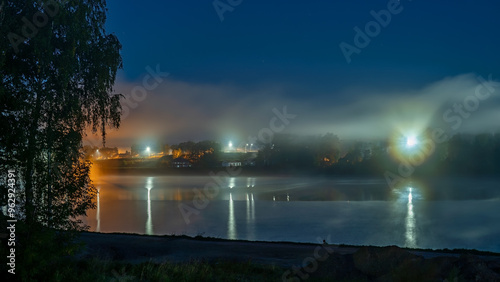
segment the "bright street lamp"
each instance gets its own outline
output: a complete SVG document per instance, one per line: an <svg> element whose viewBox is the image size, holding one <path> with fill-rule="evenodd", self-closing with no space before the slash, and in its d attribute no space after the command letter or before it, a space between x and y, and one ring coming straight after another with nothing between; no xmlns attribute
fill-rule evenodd
<svg viewBox="0 0 500 282"><path fill-rule="evenodd" d="M411 148L415 146L416 144L417 146L417 139L413 136L409 136L411 137L407 137L406 142L406 147Z"/></svg>

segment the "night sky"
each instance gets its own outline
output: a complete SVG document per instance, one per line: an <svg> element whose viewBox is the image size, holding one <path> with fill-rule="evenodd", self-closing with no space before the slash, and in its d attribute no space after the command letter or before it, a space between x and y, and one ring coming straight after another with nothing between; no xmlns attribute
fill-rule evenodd
<svg viewBox="0 0 500 282"><path fill-rule="evenodd" d="M126 95L134 103L124 104L128 111L120 129L111 131L107 142L109 146L128 147L131 143L159 138L167 143L213 139L224 143L229 139L239 144L268 126L275 108L281 111L286 106L288 112L295 115L283 132L308 135L331 132L345 139L384 139L395 131L412 131L416 134L426 128L440 127L451 134L459 132L496 132L500 130L500 85L492 84L496 90L485 99L473 98L482 77L500 80L500 3L496 1L359 1L226 1L154 1L108 0L107 32L116 34L123 45L122 54L124 65L116 81L115 92ZM143 81L148 74L148 68L170 74L148 80L146 95L133 100L133 89L145 88ZM469 97L468 118L458 116L453 107L455 103L463 103ZM339 45L343 42L357 49L348 62ZM356 26L371 40L355 47ZM385 27L375 21L374 12L382 16ZM372 27L367 36L365 29L367 25ZM214 3L223 11L218 13ZM462 119L459 125L456 115Z"/></svg>

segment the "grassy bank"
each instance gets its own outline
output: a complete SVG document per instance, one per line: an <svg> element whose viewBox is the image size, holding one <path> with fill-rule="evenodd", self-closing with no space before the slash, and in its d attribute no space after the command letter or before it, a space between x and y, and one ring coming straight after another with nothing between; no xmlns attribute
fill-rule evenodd
<svg viewBox="0 0 500 282"><path fill-rule="evenodd" d="M32 259L34 264L29 267L24 264L18 264L16 275L7 277L9 281L71 281L305 281L446 281L500 281L500 254L470 250L436 250L406 249L393 246L384 247L339 245L281 242L269 242L229 240L214 238L179 236L156 236L116 233L111 234L88 232L81 232L75 239L71 253L54 256L49 255L58 249L53 247L40 249ZM61 244L57 240L43 243Z"/></svg>
<svg viewBox="0 0 500 282"><path fill-rule="evenodd" d="M151 262L138 264L132 264L114 261L113 260L92 258L80 260L73 259L67 260L63 263L55 267L52 277L43 277L47 281L160 281L274 281L278 280L284 270L279 267L255 264L251 262L219 261L192 261L188 263L177 263L165 262L160 264Z"/></svg>

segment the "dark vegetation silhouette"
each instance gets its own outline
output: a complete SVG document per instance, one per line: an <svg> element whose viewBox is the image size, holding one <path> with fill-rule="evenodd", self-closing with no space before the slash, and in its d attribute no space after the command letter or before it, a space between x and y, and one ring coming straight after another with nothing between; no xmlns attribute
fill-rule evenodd
<svg viewBox="0 0 500 282"><path fill-rule="evenodd" d="M1 206L7 205L7 170L14 170L16 177L16 211L11 215L17 219L16 230L16 277L23 280L40 279L53 270L52 266L64 255L72 253L75 246L69 243L71 232L87 229L79 218L96 205L93 201L97 192L89 177L91 163L82 156L82 139L87 129L101 133L105 143L105 127L118 127L120 122L120 95L112 93L117 70L122 64L120 53L121 46L116 36L106 33L104 27L106 16L105 0L69 1L13 1L5 0L0 21L0 125L2 134L0 140ZM2 238L2 258L6 258L4 242ZM7 218L1 213L3 225Z"/></svg>
<svg viewBox="0 0 500 282"><path fill-rule="evenodd" d="M164 156L154 161L144 160L147 165L141 164L142 160L132 161L134 167L150 167L169 168L172 160L180 157L190 162L193 168L217 169L221 167L224 161L239 161L242 165L247 167L246 171L277 173L287 172L310 173L328 175L366 175L383 177L386 171L397 173L400 166L411 162L409 156L405 156L404 144L397 145L386 140L382 141L346 141L331 133L322 135L308 136L301 136L289 134L277 134L271 143L256 144L260 150L246 153L242 148L237 152L224 152L217 141L185 142L174 145L156 145L157 150L171 155ZM484 133L475 135L469 134L457 134L445 141L440 143L429 140L433 145L433 149L427 152L425 148L417 148L414 154L424 156L423 161L412 165L412 176L431 176L460 175L479 176L498 175L500 171L500 133ZM403 157L397 158L390 152L396 150L402 152ZM145 150L140 145L133 145L132 152L136 148L137 153ZM116 166L122 166L127 160L121 160L121 164L116 164L118 160L108 160ZM98 148L90 148L89 152L94 152Z"/></svg>
<svg viewBox="0 0 500 282"><path fill-rule="evenodd" d="M400 165L409 160L394 158L390 153L392 145L387 141L367 142L357 141L347 144L329 134L323 136L303 138L289 135L279 136L273 140L272 144L265 145L258 155L256 165L260 167L266 167L272 170L289 170L306 169L327 174L342 175L346 174L353 175L376 175L383 176L386 170L397 171ZM451 175L469 175L473 176L488 175L497 175L500 171L500 134L485 133L476 135L464 134L456 134L446 141L439 144L434 142L434 150L428 153L424 161L414 166L414 175L430 176Z"/></svg>

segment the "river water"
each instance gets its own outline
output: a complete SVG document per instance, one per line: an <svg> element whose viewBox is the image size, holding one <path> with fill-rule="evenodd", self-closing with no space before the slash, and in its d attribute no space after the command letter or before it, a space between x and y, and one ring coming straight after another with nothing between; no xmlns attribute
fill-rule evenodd
<svg viewBox="0 0 500 282"><path fill-rule="evenodd" d="M94 180L99 192L96 209L89 211L86 220L92 231L105 232L120 232L161 235L198 235L229 239L305 242L317 242L325 239L330 243L385 246L390 245L420 248L465 248L500 252L500 179L483 179L463 178L457 179L407 180L392 187L382 178L260 177L159 176L117 174L100 176Z"/></svg>

